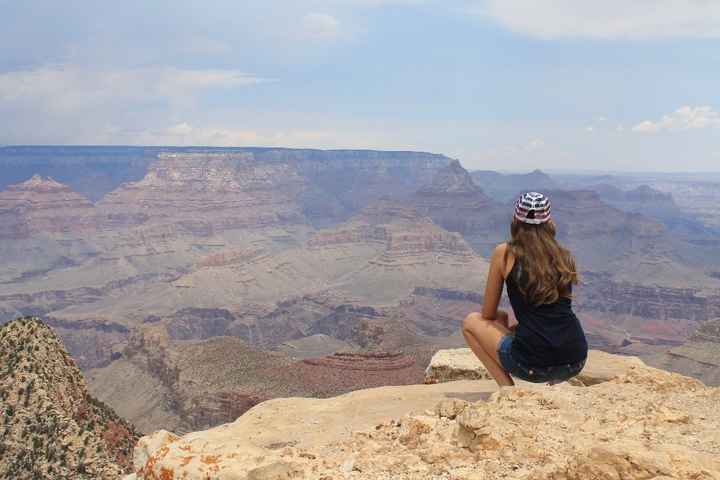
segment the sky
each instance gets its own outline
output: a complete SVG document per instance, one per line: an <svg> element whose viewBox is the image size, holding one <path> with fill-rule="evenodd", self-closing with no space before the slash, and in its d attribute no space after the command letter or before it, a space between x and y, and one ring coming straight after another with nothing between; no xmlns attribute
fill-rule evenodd
<svg viewBox="0 0 720 480"><path fill-rule="evenodd" d="M720 2L715 0L305 0L129 0L105 3L96 0L0 0L0 144L87 144L273 146L320 148L355 148L432 151L460 159L466 168L511 170L720 171Z"/></svg>

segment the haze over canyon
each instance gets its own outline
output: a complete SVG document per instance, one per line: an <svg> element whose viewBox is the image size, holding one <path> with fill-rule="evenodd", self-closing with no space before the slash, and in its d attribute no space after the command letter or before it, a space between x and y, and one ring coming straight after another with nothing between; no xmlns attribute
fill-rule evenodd
<svg viewBox="0 0 720 480"><path fill-rule="evenodd" d="M550 195L561 241L575 252L583 280L574 301L593 348L638 355L651 364L693 375L710 384L718 384L717 368L720 363L720 212L712 208L720 198L720 180L682 175L549 175L538 170L524 174L466 170L459 161L438 154L360 150L317 150L270 148L54 147L1 147L0 156L0 248L5 265L0 272L0 319L3 323L25 315L38 315L57 332L87 379L89 391L144 433L164 428L180 433L230 422L261 400L283 396L330 396L365 387L421 383L425 366L436 349L464 345L459 330L463 317L481 305L489 254L494 246L507 238L513 198L523 190L538 190Z"/></svg>

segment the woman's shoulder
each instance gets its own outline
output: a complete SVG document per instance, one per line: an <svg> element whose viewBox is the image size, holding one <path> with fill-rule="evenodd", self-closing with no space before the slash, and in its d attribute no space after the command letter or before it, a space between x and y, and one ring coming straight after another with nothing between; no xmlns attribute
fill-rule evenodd
<svg viewBox="0 0 720 480"><path fill-rule="evenodd" d="M492 256L491 261L497 263L500 267L504 278L507 278L515 262L515 258L509 246L508 242L504 242L497 245L494 250Z"/></svg>
<svg viewBox="0 0 720 480"><path fill-rule="evenodd" d="M509 247L507 242L502 242L495 247L493 253L493 257L496 258L504 258Z"/></svg>

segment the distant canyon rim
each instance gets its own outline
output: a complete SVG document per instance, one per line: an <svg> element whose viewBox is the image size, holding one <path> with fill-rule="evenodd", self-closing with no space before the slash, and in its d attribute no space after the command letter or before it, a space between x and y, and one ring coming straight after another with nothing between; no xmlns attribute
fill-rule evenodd
<svg viewBox="0 0 720 480"><path fill-rule="evenodd" d="M463 345L458 332L463 316L481 306L489 251L507 237L512 199L523 190L540 190L550 195L561 239L577 256L583 279L574 302L594 348L639 355L648 362L696 376L713 385L720 381L713 373L720 362L720 337L716 331L720 308L720 213L708 207L720 199L720 181L652 175L638 176L548 175L539 170L521 175L466 170L459 161L441 155L418 152L254 148L66 147L0 147L0 246L5 266L0 272L0 319L3 323L22 315L39 315L55 329L88 379L90 391L145 432L164 428L181 433L229 422L259 401L280 396L329 396L365 387L422 382L423 367L436 349Z"/></svg>

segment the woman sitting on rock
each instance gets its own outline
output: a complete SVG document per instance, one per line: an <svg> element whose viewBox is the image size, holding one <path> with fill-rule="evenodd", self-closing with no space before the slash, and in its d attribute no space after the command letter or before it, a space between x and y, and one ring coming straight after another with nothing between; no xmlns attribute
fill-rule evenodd
<svg viewBox="0 0 720 480"><path fill-rule="evenodd" d="M469 346L500 386L514 386L513 377L536 383L557 383L570 379L581 371L585 363L588 347L583 330L572 309L571 298L573 284L577 284L578 278L573 255L557 242L555 225L550 216L550 200L539 192L524 193L517 202L511 226L511 240L496 247L491 257L482 313L470 313L463 322L463 334ZM507 284L508 296L518 324L511 326L506 311L498 308L503 289L503 283Z"/></svg>

